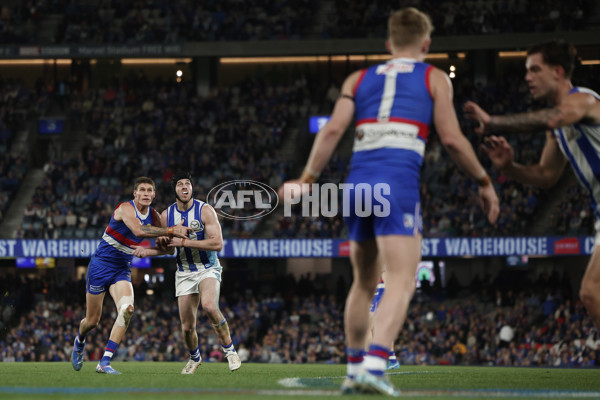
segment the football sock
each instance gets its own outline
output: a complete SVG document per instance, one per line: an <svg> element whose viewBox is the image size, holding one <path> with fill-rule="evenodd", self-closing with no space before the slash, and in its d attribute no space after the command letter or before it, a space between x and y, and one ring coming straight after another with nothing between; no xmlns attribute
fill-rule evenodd
<svg viewBox="0 0 600 400"><path fill-rule="evenodd" d="M391 349L388 353L388 357L389 361L395 362L396 360L397 362L397 359L394 351L392 350Z"/></svg>
<svg viewBox="0 0 600 400"><path fill-rule="evenodd" d="M199 345L195 350L191 351L189 351L190 355L190 358L195 362L199 362L200 360L200 356Z"/></svg>
<svg viewBox="0 0 600 400"><path fill-rule="evenodd" d="M80 352L84 349L85 343L85 341L80 339L80 338L79 334L75 339L75 347L76 351Z"/></svg>
<svg viewBox="0 0 600 400"><path fill-rule="evenodd" d="M364 358L363 366L370 374L378 376L383 376L387 363L388 354L389 348L381 346L374 344L370 344L369 350L367 354Z"/></svg>
<svg viewBox="0 0 600 400"><path fill-rule="evenodd" d="M103 356L100 361L100 364L107 365L105 364L110 364L111 360L119 345L119 344L109 340L107 345Z"/></svg>
<svg viewBox="0 0 600 400"><path fill-rule="evenodd" d="M224 353L228 354L229 353L235 353L236 351L233 345L233 341L232 343L231 341L229 345L222 345L222 350L223 348Z"/></svg>
<svg viewBox="0 0 600 400"><path fill-rule="evenodd" d="M354 379L358 373L362 364L365 352L364 349L353 349L348 347L346 348L347 362L347 375L350 379Z"/></svg>

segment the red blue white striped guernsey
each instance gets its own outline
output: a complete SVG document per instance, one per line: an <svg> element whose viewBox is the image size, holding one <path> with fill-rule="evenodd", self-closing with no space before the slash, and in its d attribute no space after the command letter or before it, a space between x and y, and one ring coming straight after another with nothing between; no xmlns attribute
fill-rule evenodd
<svg viewBox="0 0 600 400"><path fill-rule="evenodd" d="M144 240L134 235L124 222L115 220L114 215L117 209L126 203L120 203L113 212L111 219L102 237L101 242L94 255L97 260L102 262L108 266L112 265L116 267L126 263L130 263L133 257L133 247L138 245ZM154 216L154 209L149 206L146 214L141 214L135 205L134 200L129 201L135 211L136 216L141 225L154 225L155 221Z"/></svg>
<svg viewBox="0 0 600 400"><path fill-rule="evenodd" d="M354 88L356 129L351 166L375 164L381 167L381 160L401 161L404 167L407 161L414 164L415 171L420 168L433 117L433 100L430 90L430 76L433 66L413 59L403 58L395 58L386 63L373 66L363 70Z"/></svg>

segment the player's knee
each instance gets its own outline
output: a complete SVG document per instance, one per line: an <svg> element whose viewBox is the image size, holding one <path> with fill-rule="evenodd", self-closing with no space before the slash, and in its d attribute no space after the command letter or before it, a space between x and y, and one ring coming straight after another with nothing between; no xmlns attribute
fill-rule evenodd
<svg viewBox="0 0 600 400"><path fill-rule="evenodd" d="M118 316L115 322L117 326L124 327L128 327L130 321L135 309L133 303L133 296L123 296L117 303Z"/></svg>
<svg viewBox="0 0 600 400"><path fill-rule="evenodd" d="M182 330L184 337L189 338L193 337L195 330L191 327L186 327L182 326Z"/></svg>
<svg viewBox="0 0 600 400"><path fill-rule="evenodd" d="M220 315L219 316L220 312L218 305L214 302L207 302L206 304L204 303L202 304L202 308L208 317L212 320L219 319Z"/></svg>
<svg viewBox="0 0 600 400"><path fill-rule="evenodd" d="M100 321L101 315L94 315L92 316L86 316L85 320L85 324L91 329L94 329L98 327Z"/></svg>

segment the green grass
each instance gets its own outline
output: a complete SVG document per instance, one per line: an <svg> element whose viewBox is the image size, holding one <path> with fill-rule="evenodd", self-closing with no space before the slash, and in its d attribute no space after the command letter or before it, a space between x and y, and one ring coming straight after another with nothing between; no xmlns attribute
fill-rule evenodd
<svg viewBox="0 0 600 400"><path fill-rule="evenodd" d="M338 390L345 373L345 365L306 365L246 364L232 374L225 363L204 363L194 375L186 376L179 374L185 363L133 362L116 362L112 364L123 375L104 375L95 372L95 363L87 361L79 373L72 370L70 363L0 363L0 399L93 399L119 400L124 399L174 400L196 398L226 400L230 398L259 399L265 400L290 398L290 396L323 399L339 395ZM537 368L406 366L392 372L389 379L402 391L405 398L433 399L456 398L483 399L498 398L525 399L551 397L556 398L600 398L600 370L584 369L551 369ZM279 381L286 378L298 386L294 387L285 387ZM300 378L293 381L288 378Z"/></svg>

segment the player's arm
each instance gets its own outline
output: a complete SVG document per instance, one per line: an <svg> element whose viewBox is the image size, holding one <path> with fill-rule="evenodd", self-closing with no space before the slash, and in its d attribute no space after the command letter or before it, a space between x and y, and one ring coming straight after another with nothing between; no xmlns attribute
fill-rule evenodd
<svg viewBox="0 0 600 400"><path fill-rule="evenodd" d="M464 109L469 118L476 120L480 123L480 127L475 130L479 133L495 131L518 132L532 132L546 130L551 130L576 123L585 119L590 120L596 123L600 121L600 114L597 109L597 101L591 94L578 92L569 95L559 104L553 107L535 111L499 116L488 114L475 103L469 101L465 104Z"/></svg>
<svg viewBox="0 0 600 400"><path fill-rule="evenodd" d="M223 247L223 240L221 228L216 212L210 205L207 204L202 207L201 216L204 227L204 239L200 240L196 240L175 238L171 239L169 246L176 247L184 247L210 251L221 251Z"/></svg>
<svg viewBox="0 0 600 400"><path fill-rule="evenodd" d="M162 236L177 237L187 237L187 233L193 231L193 229L183 226L182 225L183 221L179 224L173 227L146 225L140 225L135 213L134 206L127 202L122 204L115 212L115 218L118 220L122 220L137 238L153 238Z"/></svg>
<svg viewBox="0 0 600 400"><path fill-rule="evenodd" d="M478 159L470 143L460 129L453 103L453 91L451 81L447 74L434 67L430 74L430 88L434 103L433 118L436 129L443 145L457 165L474 179L479 184L479 194L483 210L487 213L489 222L495 223L499 213L499 201L494 188L488 175Z"/></svg>
<svg viewBox="0 0 600 400"><path fill-rule="evenodd" d="M355 109L354 98L354 89L360 77L362 71L356 71L348 76L343 83L340 96L336 102L330 119L317 134L315 139L308 159L306 165L300 178L286 182L279 190L279 195L284 197L284 187L301 183L314 183L318 178L328 162L336 147L345 132L352 121Z"/></svg>
<svg viewBox="0 0 600 400"><path fill-rule="evenodd" d="M514 151L511 146L504 137L491 136L485 140L485 145L483 148L487 153L494 165L504 172L508 176L520 182L546 188L553 186L559 179L568 161L561 152L557 142L551 132L546 131L546 142L539 161L537 164L529 165L522 165L514 161Z"/></svg>
<svg viewBox="0 0 600 400"><path fill-rule="evenodd" d="M156 239L156 245L151 248L146 248L139 246L134 249L134 256L141 258L145 257L165 255L174 253L174 248L168 246L169 240L170 240L168 236L161 236ZM155 216L154 220L155 226L162 227L167 227L167 209L161 215L154 209Z"/></svg>
<svg viewBox="0 0 600 400"><path fill-rule="evenodd" d="M341 94L336 102L330 119L318 133L313 144L303 175L311 183L315 181L325 167L337 145L345 132L352 121L355 109L354 98L354 90L362 71L357 71L348 76L342 86Z"/></svg>

